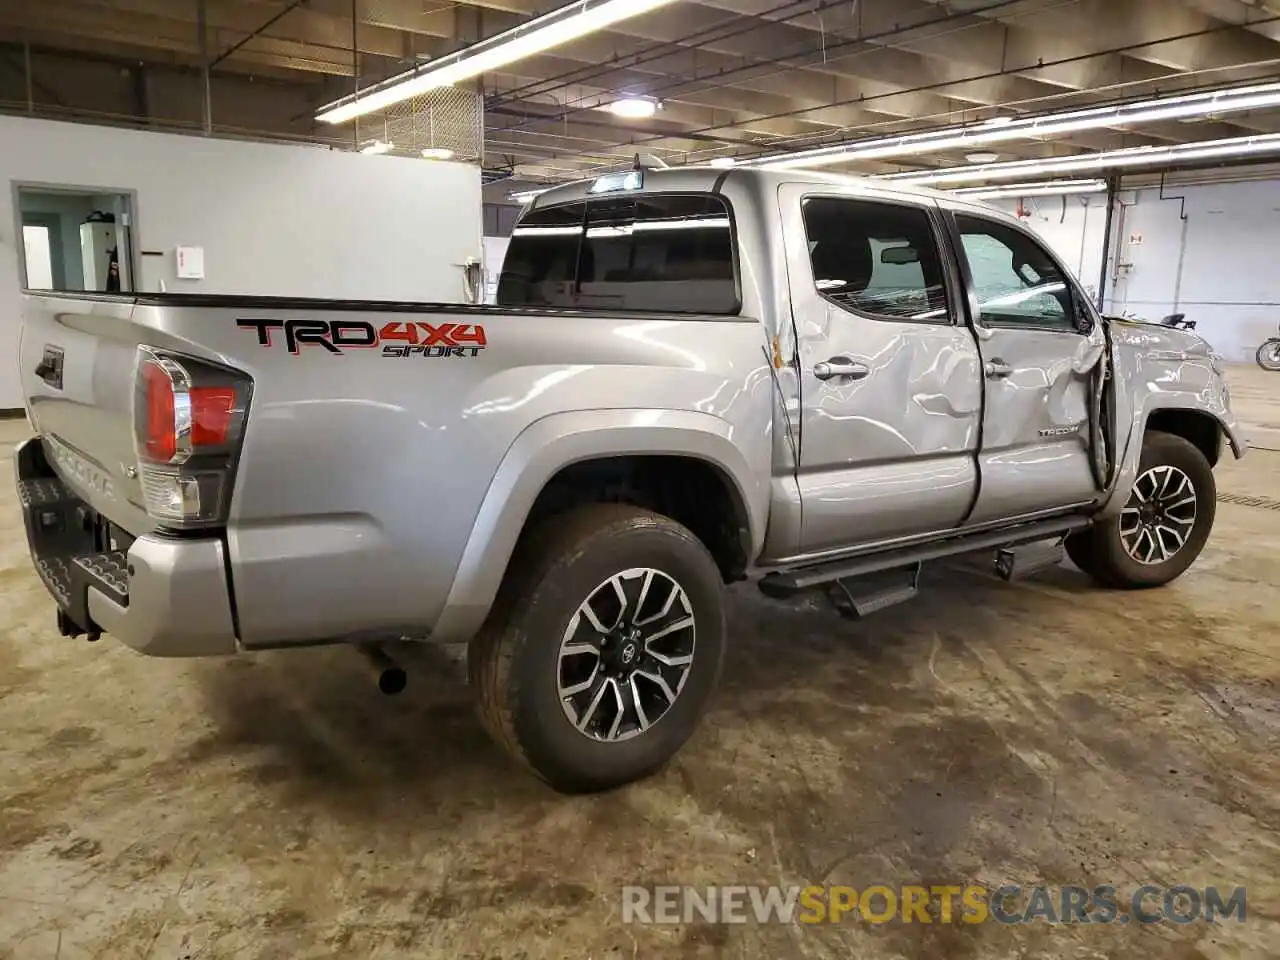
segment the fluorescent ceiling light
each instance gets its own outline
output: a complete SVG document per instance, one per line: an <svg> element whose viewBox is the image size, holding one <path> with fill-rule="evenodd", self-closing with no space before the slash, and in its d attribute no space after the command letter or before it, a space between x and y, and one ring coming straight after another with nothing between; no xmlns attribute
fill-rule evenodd
<svg viewBox="0 0 1280 960"><path fill-rule="evenodd" d="M968 163L991 163L999 160L999 154L987 151L979 151L966 154L965 158Z"/></svg>
<svg viewBox="0 0 1280 960"><path fill-rule="evenodd" d="M735 166L737 162L735 158L731 157L718 157L708 162L710 166L718 168L731 168Z"/></svg>
<svg viewBox="0 0 1280 960"><path fill-rule="evenodd" d="M1199 160L1220 159L1280 153L1280 134L1265 134L1255 136L1196 142L1171 146L1147 146L1071 156L1013 161L986 165L945 168L931 171L915 171L872 177L877 179L921 185L953 184L989 180L1003 180L1095 170L1172 164Z"/></svg>
<svg viewBox="0 0 1280 960"><path fill-rule="evenodd" d="M455 155L454 151L448 148L430 147L424 148L421 152L421 156L426 159L441 160L451 160Z"/></svg>
<svg viewBox="0 0 1280 960"><path fill-rule="evenodd" d="M1107 128L1168 119L1227 114L1280 105L1280 83L1269 83L1151 99L1145 101L1022 117L998 117L981 123L949 127L918 133L853 141L843 144L744 161L745 165L776 169L815 167L854 161L926 154L1018 140L1034 139L1093 129Z"/></svg>
<svg viewBox="0 0 1280 960"><path fill-rule="evenodd" d="M1075 194L1088 194L1105 192L1107 188L1105 181L1098 179L1086 179L1082 180L1060 180L998 186L963 188L947 192L969 199L984 199L1013 198Z"/></svg>
<svg viewBox="0 0 1280 960"><path fill-rule="evenodd" d="M371 155L385 154L391 152L395 147L394 143L375 139L361 147L360 153Z"/></svg>
<svg viewBox="0 0 1280 960"><path fill-rule="evenodd" d="M659 107L658 102L650 98L634 97L628 97L610 103L606 108L616 116L631 119L640 119L654 117Z"/></svg>
<svg viewBox="0 0 1280 960"><path fill-rule="evenodd" d="M337 124L378 111L415 96L467 80L552 49L668 4L675 0L577 0L558 9L458 51L391 78L361 93L324 106L316 116L319 121Z"/></svg>

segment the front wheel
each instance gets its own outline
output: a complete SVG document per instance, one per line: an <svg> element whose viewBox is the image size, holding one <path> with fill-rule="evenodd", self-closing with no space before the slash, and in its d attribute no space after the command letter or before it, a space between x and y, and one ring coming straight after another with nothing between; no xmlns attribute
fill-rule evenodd
<svg viewBox="0 0 1280 960"><path fill-rule="evenodd" d="M1280 371L1280 338L1271 338L1263 343L1259 348L1256 354L1256 360L1259 366L1268 371Z"/></svg>
<svg viewBox="0 0 1280 960"><path fill-rule="evenodd" d="M1153 431L1145 437L1137 476L1120 516L1099 523L1066 539L1066 549L1073 563L1105 586L1124 589L1159 587L1179 577L1199 556L1210 534L1216 511L1216 484L1210 464L1201 450L1179 436Z"/></svg>
<svg viewBox="0 0 1280 960"><path fill-rule="evenodd" d="M523 543L514 558L492 614L468 648L468 670L481 720L498 743L556 789L574 793L608 789L649 775L666 762L692 735L718 681L726 644L721 572L703 544L685 527L666 517L639 508L599 503L556 517Z"/></svg>

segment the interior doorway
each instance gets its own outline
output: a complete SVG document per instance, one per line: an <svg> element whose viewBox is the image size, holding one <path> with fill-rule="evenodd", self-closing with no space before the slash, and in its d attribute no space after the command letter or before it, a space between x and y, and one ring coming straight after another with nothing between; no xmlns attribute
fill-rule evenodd
<svg viewBox="0 0 1280 960"><path fill-rule="evenodd" d="M41 184L14 184L15 207L23 239L20 268L24 288L79 292L133 292L136 288L137 264L135 207L133 191Z"/></svg>

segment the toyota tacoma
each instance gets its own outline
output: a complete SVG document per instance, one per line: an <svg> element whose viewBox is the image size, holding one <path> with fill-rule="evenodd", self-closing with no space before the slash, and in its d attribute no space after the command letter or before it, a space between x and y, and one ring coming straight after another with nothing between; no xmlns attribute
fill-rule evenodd
<svg viewBox="0 0 1280 960"><path fill-rule="evenodd" d="M713 694L728 650L725 584L751 577L773 598L819 589L852 617L913 597L924 563L984 551L1009 578L1069 559L1107 588L1160 587L1182 574L1203 549L1215 516L1214 465L1225 452L1244 455L1218 356L1194 333L1103 318L1056 255L1018 220L972 200L886 182L789 171L641 168L551 190L530 202L514 231L493 306L160 294L27 294L19 360L33 436L16 453L17 486L34 563L55 602L63 635L112 635L147 655L197 657L345 641L385 657L387 640L468 641L468 673L482 721L501 746L560 791L604 790L652 773L687 741Z"/></svg>

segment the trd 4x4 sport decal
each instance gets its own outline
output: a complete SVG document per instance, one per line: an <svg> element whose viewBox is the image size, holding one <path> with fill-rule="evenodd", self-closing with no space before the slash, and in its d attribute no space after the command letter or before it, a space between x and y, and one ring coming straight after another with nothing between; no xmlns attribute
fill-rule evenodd
<svg viewBox="0 0 1280 960"><path fill-rule="evenodd" d="M273 347L273 333L282 332L285 347L291 354L298 355L303 347L317 347L332 354L343 354L346 350L381 348L381 355L388 357L476 357L487 344L484 328L481 324L459 323L391 322L379 327L363 320L343 320L327 321L302 319L280 320L256 320L242 319L237 321L238 328L256 331L259 345Z"/></svg>

